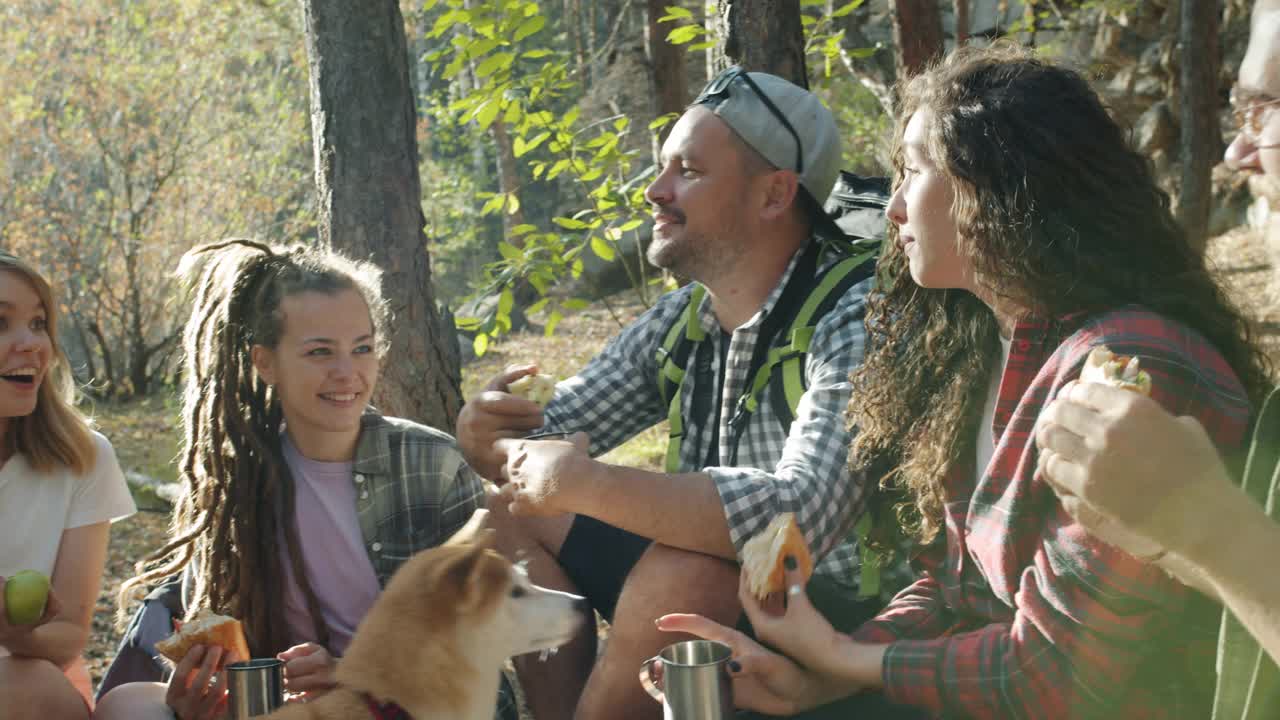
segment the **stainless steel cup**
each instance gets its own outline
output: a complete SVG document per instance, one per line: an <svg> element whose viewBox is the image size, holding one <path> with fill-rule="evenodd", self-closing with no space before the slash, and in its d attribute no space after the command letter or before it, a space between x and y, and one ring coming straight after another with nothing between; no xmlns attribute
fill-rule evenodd
<svg viewBox="0 0 1280 720"><path fill-rule="evenodd" d="M658 655L644 662L640 670L640 681L649 694L663 704L664 720L730 720L733 716L732 689L727 664L731 656L731 649L725 644L704 640L695 640L673 644L663 649ZM661 680L654 681L655 664L661 661Z"/></svg>
<svg viewBox="0 0 1280 720"><path fill-rule="evenodd" d="M229 693L230 715L235 720L239 720L266 715L283 705L284 700L283 677L283 660L271 659L257 659L229 664L225 667Z"/></svg>

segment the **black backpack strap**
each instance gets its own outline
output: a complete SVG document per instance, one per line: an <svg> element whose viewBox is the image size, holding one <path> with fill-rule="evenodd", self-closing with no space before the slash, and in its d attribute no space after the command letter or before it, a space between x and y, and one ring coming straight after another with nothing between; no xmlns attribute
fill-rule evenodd
<svg viewBox="0 0 1280 720"><path fill-rule="evenodd" d="M681 415L682 395L681 390L689 359L696 344L705 338L705 332L698 319L698 311L706 292L706 287L697 284L690 294L688 303L665 333L663 341L656 352L658 392L663 402L668 406L669 438L665 465L667 472L673 473L678 470L682 439L685 433L683 419Z"/></svg>
<svg viewBox="0 0 1280 720"><path fill-rule="evenodd" d="M817 274L818 262L824 244L812 240L803 251L787 283L774 306L762 322L760 332L754 347L747 374L748 388L740 395L729 425L731 434L729 463L734 466L737 462L738 446L754 407L754 398L750 389L759 370L767 361L776 337L789 326L811 291Z"/></svg>
<svg viewBox="0 0 1280 720"><path fill-rule="evenodd" d="M801 309L785 338L788 343L780 348L777 360L769 365L766 385L775 415L782 423L785 430L789 432L801 396L808 390L803 364L817 323L828 314L853 286L869 278L875 271L877 251L871 250L844 259L827 269L815 282L814 292Z"/></svg>

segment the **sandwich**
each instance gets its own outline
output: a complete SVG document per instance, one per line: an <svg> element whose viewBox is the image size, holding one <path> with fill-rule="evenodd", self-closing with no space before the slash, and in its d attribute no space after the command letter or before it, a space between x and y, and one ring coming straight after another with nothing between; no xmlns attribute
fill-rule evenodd
<svg viewBox="0 0 1280 720"><path fill-rule="evenodd" d="M556 382L552 375L532 374L522 377L508 384L508 391L512 394L522 397L545 407L554 394Z"/></svg>
<svg viewBox="0 0 1280 720"><path fill-rule="evenodd" d="M174 622L178 629L172 636L155 644L156 651L175 663L179 663L194 645L218 646L223 648L227 654L237 654L240 661L247 661L251 658L241 622L231 617L216 614L208 610L201 610L196 616L184 623Z"/></svg>
<svg viewBox="0 0 1280 720"><path fill-rule="evenodd" d="M804 538L795 522L794 513L783 513L775 518L761 533L747 541L742 550L742 566L752 594L762 600L772 593L784 591L786 584L784 560L788 556L794 557L803 578L806 582L812 573L813 561Z"/></svg>
<svg viewBox="0 0 1280 720"><path fill-rule="evenodd" d="M1080 376L1081 381L1105 384L1149 396L1151 389L1151 379L1148 373L1140 369L1138 356L1115 355L1105 346L1097 346L1091 350Z"/></svg>

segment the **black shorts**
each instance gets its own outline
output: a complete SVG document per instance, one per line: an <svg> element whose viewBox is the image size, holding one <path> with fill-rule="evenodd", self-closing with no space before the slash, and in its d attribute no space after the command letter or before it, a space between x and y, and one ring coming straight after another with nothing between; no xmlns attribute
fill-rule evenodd
<svg viewBox="0 0 1280 720"><path fill-rule="evenodd" d="M574 520L558 555L560 565L577 589L606 620L611 622L622 587L631 570L653 540L629 532L587 516L577 515Z"/></svg>
<svg viewBox="0 0 1280 720"><path fill-rule="evenodd" d="M652 540L580 514L575 518L559 554L559 563L577 589L605 619L611 621L625 580ZM850 632L875 614L883 606L878 600L860 601L852 597L853 591L828 579L816 577L807 585L811 602L840 632ZM739 627L753 636L744 617Z"/></svg>

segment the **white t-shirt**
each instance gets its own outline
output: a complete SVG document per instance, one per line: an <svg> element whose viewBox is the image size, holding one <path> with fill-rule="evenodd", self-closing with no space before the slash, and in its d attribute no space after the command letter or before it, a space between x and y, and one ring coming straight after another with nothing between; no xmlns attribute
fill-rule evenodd
<svg viewBox="0 0 1280 720"><path fill-rule="evenodd" d="M983 415L979 428L976 450L976 472L979 480L984 476L988 465L993 457L995 448L994 439L991 431L994 420L995 410L1004 369L1007 364L1011 349L1011 340L1001 337L1002 354L1000 363L996 365L989 381L987 396L984 405Z"/></svg>
<svg viewBox="0 0 1280 720"><path fill-rule="evenodd" d="M113 449L104 435L93 432L96 454L95 464L89 473L79 477L65 467L42 473L32 470L24 455L16 454L0 468L0 576L8 576L22 569L34 569L51 578L63 530L126 518L133 514L136 509Z"/></svg>
<svg viewBox="0 0 1280 720"><path fill-rule="evenodd" d="M23 455L16 454L0 468L0 576L7 577L22 569L33 569L51 577L64 530L125 518L135 513L136 508L112 446L103 435L94 431L95 463L89 473L79 477L66 467L40 473L33 470ZM63 672L89 705L93 706L91 680L83 659L79 657ZM0 647L0 657L8 656L8 651Z"/></svg>

